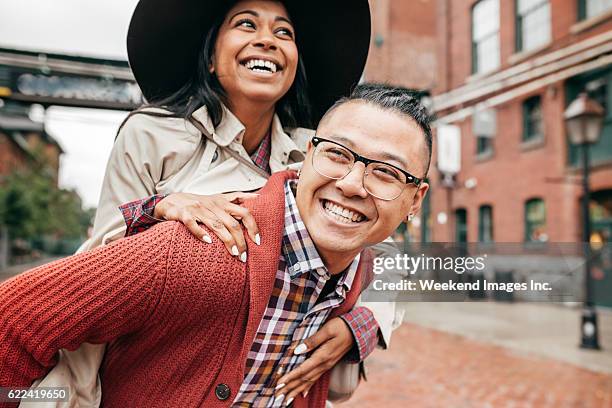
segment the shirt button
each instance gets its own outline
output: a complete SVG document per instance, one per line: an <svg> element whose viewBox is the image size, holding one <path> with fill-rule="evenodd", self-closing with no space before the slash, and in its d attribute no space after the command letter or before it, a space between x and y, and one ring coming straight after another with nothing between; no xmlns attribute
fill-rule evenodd
<svg viewBox="0 0 612 408"><path fill-rule="evenodd" d="M224 400L228 399L231 393L229 386L225 384L222 383L217 385L215 389L215 393L216 397L220 400Z"/></svg>
<svg viewBox="0 0 612 408"><path fill-rule="evenodd" d="M299 271L301 268L300 264L296 264L296 266L295 264L293 268L294 270L295 271Z"/></svg>

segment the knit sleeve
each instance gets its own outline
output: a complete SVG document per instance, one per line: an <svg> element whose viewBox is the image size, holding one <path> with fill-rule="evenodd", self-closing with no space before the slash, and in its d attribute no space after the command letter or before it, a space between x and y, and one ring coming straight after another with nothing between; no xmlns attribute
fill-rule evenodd
<svg viewBox="0 0 612 408"><path fill-rule="evenodd" d="M148 231L93 250L68 257L36 268L0 284L0 375L0 386L30 386L33 380L42 376L56 363L56 353L62 348L73 350L84 342L95 343L106 343L123 335L137 331L153 312L163 289L168 255L176 223L162 223Z"/></svg>

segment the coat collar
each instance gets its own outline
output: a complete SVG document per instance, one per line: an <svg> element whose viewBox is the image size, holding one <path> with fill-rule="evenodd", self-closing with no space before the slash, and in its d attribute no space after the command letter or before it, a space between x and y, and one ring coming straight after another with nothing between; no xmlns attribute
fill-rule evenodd
<svg viewBox="0 0 612 408"><path fill-rule="evenodd" d="M234 142L242 145L245 128L238 118L224 105L222 105L223 114L221 123L215 128L209 115L206 106L202 106L193 113L192 117L199 121L207 132L212 136L214 141L220 146L227 146ZM305 157L303 153L293 140L287 135L277 114L275 114L273 118L271 130L271 137L272 145L271 158L274 164L280 163L285 166L290 156L293 156L293 161L298 162L303 161ZM274 168L271 170L275 171L278 169Z"/></svg>

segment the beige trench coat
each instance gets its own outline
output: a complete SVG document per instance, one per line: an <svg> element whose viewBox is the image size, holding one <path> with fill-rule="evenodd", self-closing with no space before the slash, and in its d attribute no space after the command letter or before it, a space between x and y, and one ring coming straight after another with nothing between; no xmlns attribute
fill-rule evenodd
<svg viewBox="0 0 612 408"><path fill-rule="evenodd" d="M180 118L162 118L144 114L136 114L129 118L119 133L108 162L91 238L80 247L79 251L88 250L123 237L127 228L118 205L160 193L184 192L206 195L239 191L250 191L259 189L266 183L265 179L221 150L216 145L229 147L248 160L251 159L242 144L244 127L234 115L225 108L222 122L214 128L204 106L192 114L203 125L216 144L208 142L192 124ZM22 403L19 407L32 408L99 407L101 395L101 383L97 373L103 357L105 345L84 344L76 351L61 350L58 364L40 381L35 382L33 386L61 386L69 388L70 401L66 403ZM305 157L307 145L315 131L301 128L293 129L288 136L283 129L279 119L275 114L272 125L270 165L272 172L299 168ZM359 302L372 311L380 327L385 345L389 344L391 331L401 323L401 315L396 315L394 303ZM334 370L330 395L347 396L346 390L356 383L357 370L342 367L342 362ZM161 109L151 110L164 113Z"/></svg>

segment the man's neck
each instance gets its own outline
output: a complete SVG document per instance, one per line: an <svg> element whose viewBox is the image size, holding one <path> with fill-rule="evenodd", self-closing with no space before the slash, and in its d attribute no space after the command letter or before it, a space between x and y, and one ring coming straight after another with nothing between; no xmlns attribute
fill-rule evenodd
<svg viewBox="0 0 612 408"><path fill-rule="evenodd" d="M245 127L245 131L242 143L248 154L252 154L257 148L266 135L270 132L275 111L275 106L268 104L259 104L248 101L241 102L230 106L230 110Z"/></svg>
<svg viewBox="0 0 612 408"><path fill-rule="evenodd" d="M341 273L347 269L351 264L360 251L356 251L353 253L348 253L344 252L340 253L329 253L328 251L320 250L318 247L317 250L326 267L331 275L335 275Z"/></svg>

